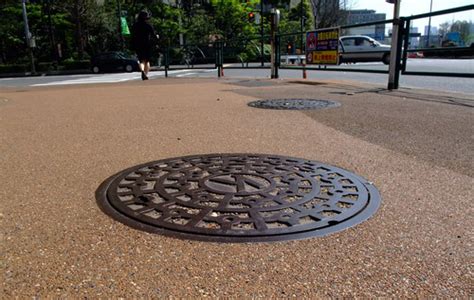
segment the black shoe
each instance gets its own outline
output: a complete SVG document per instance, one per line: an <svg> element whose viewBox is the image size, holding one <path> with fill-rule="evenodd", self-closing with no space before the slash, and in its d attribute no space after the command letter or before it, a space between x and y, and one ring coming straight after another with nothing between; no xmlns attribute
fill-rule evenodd
<svg viewBox="0 0 474 300"><path fill-rule="evenodd" d="M142 70L141 75L142 80L148 80L148 78L145 73L145 71L144 73Z"/></svg>

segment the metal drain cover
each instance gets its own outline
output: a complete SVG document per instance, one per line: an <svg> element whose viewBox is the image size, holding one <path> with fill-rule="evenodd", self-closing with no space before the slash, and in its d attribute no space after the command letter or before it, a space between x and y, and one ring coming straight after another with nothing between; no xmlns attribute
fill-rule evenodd
<svg viewBox="0 0 474 300"><path fill-rule="evenodd" d="M249 106L257 108L274 109L302 110L318 109L338 107L340 103L333 101L326 100L308 99L271 99L267 100L260 100L247 103Z"/></svg>
<svg viewBox="0 0 474 300"><path fill-rule="evenodd" d="M97 200L102 210L119 221L136 228L176 237L209 241L228 242L255 242L300 239L323 235L355 225L370 217L378 209L380 198L377 189L363 178L342 169L315 161L281 156L253 154L211 154L167 159L148 163L130 168L114 175L101 184L96 193Z"/></svg>

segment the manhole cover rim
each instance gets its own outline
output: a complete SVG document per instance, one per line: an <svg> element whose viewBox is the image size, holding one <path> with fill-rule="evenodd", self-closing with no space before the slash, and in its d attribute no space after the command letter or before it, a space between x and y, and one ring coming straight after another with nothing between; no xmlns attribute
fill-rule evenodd
<svg viewBox="0 0 474 300"><path fill-rule="evenodd" d="M381 204L381 197L377 188L370 182L363 177L353 173L345 169L332 165L328 165L315 160L311 160L304 158L291 157L258 153L207 153L209 154L181 156L152 161L133 166L118 172L108 178L100 184L95 194L97 203L100 209L107 215L113 219L127 226L146 232L159 234L174 238L201 241L209 242L230 243L282 242L286 241L307 239L315 237L319 237L345 230L353 227L365 221L375 215ZM367 190L369 197L366 206L356 214L337 224L328 224L327 227L298 232L291 232L282 234L249 236L227 235L214 235L181 231L175 229L171 229L155 226L141 219L137 219L120 211L111 204L107 196L108 189L115 180L124 174L155 164L176 159L186 159L207 156L264 156L281 158L285 159L292 158L317 163L331 167L331 171L337 171L350 174L352 178L358 180Z"/></svg>
<svg viewBox="0 0 474 300"><path fill-rule="evenodd" d="M249 107L261 109L289 110L315 110L335 108L340 107L342 103L335 101L331 100L308 98L277 98L273 99L261 99L248 102L247 104ZM298 103L290 105L285 105L285 103L290 102L298 102L296 101L304 102L308 105L298 105ZM314 105L315 104L321 104L319 105Z"/></svg>

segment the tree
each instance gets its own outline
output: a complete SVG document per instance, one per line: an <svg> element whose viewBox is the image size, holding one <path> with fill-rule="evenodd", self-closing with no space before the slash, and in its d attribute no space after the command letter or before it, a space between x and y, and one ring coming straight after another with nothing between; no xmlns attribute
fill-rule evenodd
<svg viewBox="0 0 474 300"><path fill-rule="evenodd" d="M200 8L201 9L194 10L192 16L187 20L185 35L186 33L186 40L187 44L208 44L212 35L216 34L217 30L215 26L214 22L210 22L209 16L204 9Z"/></svg>
<svg viewBox="0 0 474 300"><path fill-rule="evenodd" d="M308 30L313 29L313 17L311 5L309 1L310 0L301 0L296 6L290 9L288 16L288 20L291 21L295 21L300 23L301 24L301 19L303 16L304 21L304 28L303 32ZM296 31L301 31L301 25L300 26ZM302 17L302 12L304 12L304 13Z"/></svg>
<svg viewBox="0 0 474 300"><path fill-rule="evenodd" d="M449 33L458 32L462 41L466 44L469 45L471 41L473 38L471 33L471 29L473 25L472 21L468 21L464 20L465 21L457 20L459 21L451 22L445 22L440 24L439 27L439 34L446 39L446 35Z"/></svg>
<svg viewBox="0 0 474 300"><path fill-rule="evenodd" d="M342 25L346 19L346 11L349 1L341 0L310 0L312 5L313 11L315 28L324 28Z"/></svg>
<svg viewBox="0 0 474 300"><path fill-rule="evenodd" d="M247 18L248 14L256 4L255 0L243 3L233 0L211 0L212 7L211 12L214 18L215 34L220 34L224 39L228 40L233 39L246 38L255 34L256 30L253 25L249 23Z"/></svg>
<svg viewBox="0 0 474 300"><path fill-rule="evenodd" d="M472 26L473 25L471 21L467 22L469 21L463 20L465 21L460 21L458 20L453 23L450 28L450 32L459 32L460 35L462 40L466 43L469 37L470 33L470 29Z"/></svg>
<svg viewBox="0 0 474 300"><path fill-rule="evenodd" d="M9 5L3 4L0 10L0 19L3 19L0 23L0 39L1 59L3 63L15 61L18 56L25 55L24 50L26 47L23 26L23 21L21 15L21 7L18 3Z"/></svg>
<svg viewBox="0 0 474 300"><path fill-rule="evenodd" d="M149 8L152 14L152 17L150 21L159 35L164 44L164 46L168 46L178 44L177 40L180 33L184 33L184 28L179 22L179 18L183 16L183 13L181 9L160 2L149 6Z"/></svg>

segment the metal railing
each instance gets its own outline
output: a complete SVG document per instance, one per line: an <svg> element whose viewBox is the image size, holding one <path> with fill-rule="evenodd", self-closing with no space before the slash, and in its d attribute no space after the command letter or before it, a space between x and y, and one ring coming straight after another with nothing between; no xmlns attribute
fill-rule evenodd
<svg viewBox="0 0 474 300"><path fill-rule="evenodd" d="M404 22L403 35L403 48L401 68L401 74L404 75L431 76L456 77L474 78L474 73L446 72L420 71L408 71L407 69L409 53L416 53L421 52L426 58L428 53L435 57L469 57L474 58L474 43L469 47L434 47L411 49L409 48L410 44L410 30L413 19L414 20L455 13L471 10L474 10L474 4L440 11L410 16L401 18ZM428 44L431 42L428 38Z"/></svg>
<svg viewBox="0 0 474 300"><path fill-rule="evenodd" d="M169 47L165 49L164 67L167 75L168 70L199 68L208 68L217 69L217 75L221 77L224 69L268 69L272 66L270 60L270 36L256 36L239 39L229 40L219 40L210 45L188 45L177 47ZM399 42L397 46L396 86L398 86L399 75L445 76L454 77L474 77L474 73L447 72L413 71L407 69L409 53L420 52L449 55L456 57L463 55L474 58L474 47L448 47L420 48L416 49L410 48L410 28L413 20L466 11L474 9L474 4L460 7L423 14L400 18ZM312 66L305 65L305 45L304 40L306 32L278 33L275 38L275 60L272 65L278 69L313 71L329 71L389 74L388 67L379 66L376 70L372 67L363 67L357 68L349 65L329 66L316 65ZM350 29L379 26L383 26L384 37L386 29L384 25L393 24L394 20L379 21L352 25L340 26L342 35L350 34ZM363 54L363 52L353 52L345 51L343 43L341 43L340 57L343 63L351 63L350 54ZM387 50L365 52L373 54L388 55ZM298 50L294 47L298 44L302 47ZM290 60L299 64L289 64ZM291 49L287 45L292 45ZM211 66L211 61L215 62Z"/></svg>

